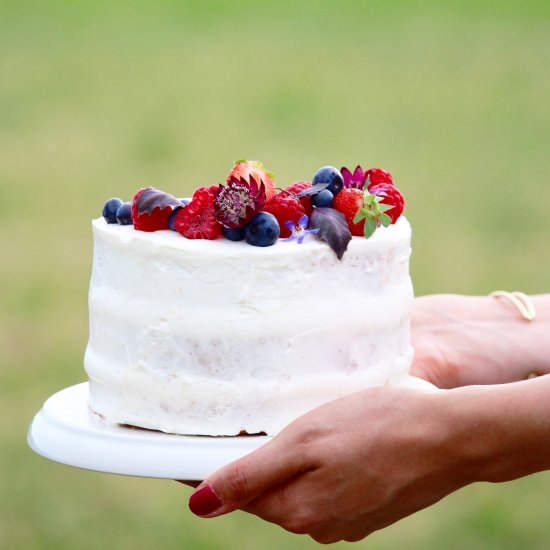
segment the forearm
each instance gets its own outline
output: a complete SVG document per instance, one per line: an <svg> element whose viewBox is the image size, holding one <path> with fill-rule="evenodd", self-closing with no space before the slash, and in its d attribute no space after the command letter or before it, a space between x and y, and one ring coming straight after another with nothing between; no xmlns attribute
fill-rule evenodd
<svg viewBox="0 0 550 550"><path fill-rule="evenodd" d="M550 469L550 376L542 376L534 379L510 384L465 387L446 391L447 395L439 395L440 405L448 416L449 442L447 449L456 455L462 475L466 476L465 482L485 481L496 482L507 481L537 472Z"/></svg>
<svg viewBox="0 0 550 550"><path fill-rule="evenodd" d="M494 384L523 380L534 374L550 374L550 294L531 296L537 312L536 320L530 322L523 319L513 305L502 299L486 296L435 295L417 298L413 309L412 338L415 349L415 363L412 370L421 374L428 373L431 380L440 387L454 387L472 384Z"/></svg>

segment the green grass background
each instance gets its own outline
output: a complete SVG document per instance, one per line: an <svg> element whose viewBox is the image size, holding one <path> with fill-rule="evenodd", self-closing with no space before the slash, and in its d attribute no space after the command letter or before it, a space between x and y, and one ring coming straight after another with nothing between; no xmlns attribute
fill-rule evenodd
<svg viewBox="0 0 550 550"><path fill-rule="evenodd" d="M181 196L200 185L220 182L236 158L258 158L275 172L280 186L309 177L323 164L378 166L391 170L407 199L407 214L414 228L412 274L417 294L437 292L486 293L496 288L519 289L532 293L548 291L550 271L548 211L550 198L550 5L547 0L363 1L359 0L199 1L0 1L0 469L0 547L12 549L173 548L207 549L312 548L318 544L241 513L208 522L191 516L186 503L190 490L170 481L127 478L76 470L35 456L26 446L26 430L34 414L51 393L85 379L81 361L87 338L87 295L92 249L89 219L99 216L104 200L113 195L128 198L141 186L154 185ZM548 501L550 478L547 473L503 485L474 485L354 546L372 549L544 549L550 545Z"/></svg>

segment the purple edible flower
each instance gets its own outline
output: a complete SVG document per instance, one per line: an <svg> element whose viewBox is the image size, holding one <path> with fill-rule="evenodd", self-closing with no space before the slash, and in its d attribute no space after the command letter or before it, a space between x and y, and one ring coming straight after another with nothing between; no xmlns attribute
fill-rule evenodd
<svg viewBox="0 0 550 550"><path fill-rule="evenodd" d="M344 181L344 188L356 188L362 190L364 189L365 179L365 173L359 164L357 165L353 173L346 167L342 167L340 171L343 177Z"/></svg>
<svg viewBox="0 0 550 550"><path fill-rule="evenodd" d="M285 222L285 226L291 231L291 235L284 240L291 241L296 238L298 244L301 244L305 237L309 234L315 234L319 232L320 228L312 229L307 229L309 219L305 214L299 219L297 225L290 221Z"/></svg>

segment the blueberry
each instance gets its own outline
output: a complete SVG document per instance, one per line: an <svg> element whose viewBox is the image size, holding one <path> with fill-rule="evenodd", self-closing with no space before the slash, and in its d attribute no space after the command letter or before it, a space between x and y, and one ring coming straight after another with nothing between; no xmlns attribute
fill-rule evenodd
<svg viewBox="0 0 550 550"><path fill-rule="evenodd" d="M264 247L273 245L278 240L280 233L280 229L278 221L271 213L265 212L258 212L245 227L245 238L247 243L256 246Z"/></svg>
<svg viewBox="0 0 550 550"><path fill-rule="evenodd" d="M332 207L333 201L333 195L331 191L327 189L324 189L312 197L311 201L314 206L319 207Z"/></svg>
<svg viewBox="0 0 550 550"><path fill-rule="evenodd" d="M234 228L236 229L223 227L222 226L222 230L224 237L232 241L241 241L245 239L245 227L239 228Z"/></svg>
<svg viewBox="0 0 550 550"><path fill-rule="evenodd" d="M185 207L188 203L189 205L190 200L186 198L179 198L176 200L179 200Z"/></svg>
<svg viewBox="0 0 550 550"><path fill-rule="evenodd" d="M321 183L327 183L328 185L327 189L331 192L334 196L342 190L344 186L344 181L342 175L338 169L332 166L324 166L319 169L314 176L312 182L313 185Z"/></svg>
<svg viewBox="0 0 550 550"><path fill-rule="evenodd" d="M175 224L175 220L178 214L184 207L180 207L176 207L171 213L169 217L169 226L172 231L177 231L174 224Z"/></svg>
<svg viewBox="0 0 550 550"><path fill-rule="evenodd" d="M116 218L117 222L121 225L132 225L133 221L132 220L132 202L125 202L117 209L116 214Z"/></svg>
<svg viewBox="0 0 550 550"><path fill-rule="evenodd" d="M110 198L105 204L103 208L102 214L105 220L109 224L116 224L117 222L116 214L118 209L124 202L119 198Z"/></svg>

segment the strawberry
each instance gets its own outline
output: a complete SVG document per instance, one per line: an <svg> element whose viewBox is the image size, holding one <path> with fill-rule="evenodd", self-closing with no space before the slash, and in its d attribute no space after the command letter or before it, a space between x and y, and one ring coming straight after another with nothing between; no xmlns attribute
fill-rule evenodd
<svg viewBox="0 0 550 550"><path fill-rule="evenodd" d="M238 160L234 165L227 178L227 184L233 179L238 181L242 178L248 181L251 175L259 185L261 181L264 183L267 200L270 200L277 192L274 183L274 177L272 173L266 170L261 162L252 160Z"/></svg>
<svg viewBox="0 0 550 550"><path fill-rule="evenodd" d="M177 213L173 223L174 229L188 239L206 239L213 240L220 236L222 229L220 224L216 220L214 207L215 189L217 192L217 186L213 186L209 188L204 187L196 190L190 203Z"/></svg>
<svg viewBox="0 0 550 550"><path fill-rule="evenodd" d="M391 183L380 183L380 184L369 186L369 192L374 195L381 198L380 203L391 206L391 208L387 210L387 214L391 219L391 223L394 224L401 215L404 207L404 200L402 195L398 189Z"/></svg>
<svg viewBox="0 0 550 550"><path fill-rule="evenodd" d="M171 195L152 187L148 187L139 190L134 196L131 208L132 221L135 229L150 232L160 230L169 229L169 221L170 215L174 209L182 206L181 202Z"/></svg>
<svg viewBox="0 0 550 550"><path fill-rule="evenodd" d="M301 192L312 187L312 183L307 181L298 181L286 187L285 191L298 195ZM310 196L299 197L300 202L304 208L306 214L310 217L312 212L313 207Z"/></svg>
<svg viewBox="0 0 550 550"><path fill-rule="evenodd" d="M362 220L358 223L354 223L353 221L357 213L363 206L363 191L357 188L348 187L341 190L334 199L333 204L333 208L343 213L345 217L352 235L357 236L364 236L364 230L365 220Z"/></svg>
<svg viewBox="0 0 550 550"><path fill-rule="evenodd" d="M262 210L273 214L279 223L280 229L280 238L286 238L291 235L291 231L286 226L286 222L291 221L293 225L297 225L301 217L306 213L304 208L299 199L292 193L285 191L281 191L266 203Z"/></svg>
<svg viewBox="0 0 550 550"><path fill-rule="evenodd" d="M383 170L379 168L372 168L365 171L363 177L363 183L368 182L368 186L369 192L371 186L376 185L383 183L393 184L393 179L391 173Z"/></svg>

